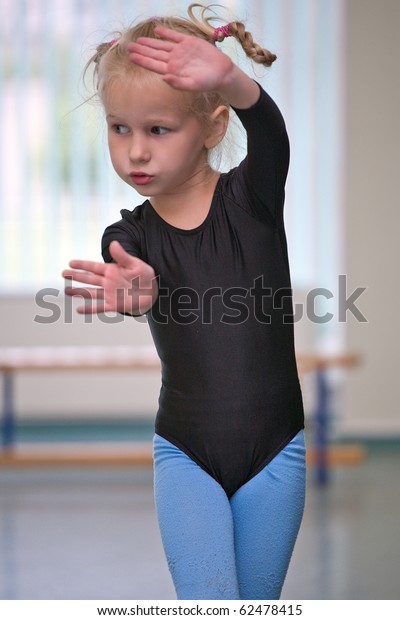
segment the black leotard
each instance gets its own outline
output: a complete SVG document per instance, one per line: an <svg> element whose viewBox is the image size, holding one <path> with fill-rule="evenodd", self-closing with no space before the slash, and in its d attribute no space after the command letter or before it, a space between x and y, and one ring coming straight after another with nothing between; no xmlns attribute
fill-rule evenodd
<svg viewBox="0 0 400 620"><path fill-rule="evenodd" d="M191 230L179 229L165 222L147 200L132 211L122 210L122 220L106 228L102 243L104 261L112 260L107 246L116 238L128 252L141 258L153 267L159 279L160 295L148 315L148 321L162 365L162 382L155 431L180 448L219 482L229 496L256 474L291 440L304 425L303 408L294 352L291 287L283 219L284 187L289 163L289 147L283 118L273 100L261 89L260 100L249 109L236 111L247 133L248 155L239 166L220 176L207 217L201 225Z"/></svg>

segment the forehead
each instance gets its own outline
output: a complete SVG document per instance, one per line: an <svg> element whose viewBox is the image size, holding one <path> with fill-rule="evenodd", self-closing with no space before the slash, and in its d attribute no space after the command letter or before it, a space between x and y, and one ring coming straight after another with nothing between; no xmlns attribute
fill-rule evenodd
<svg viewBox="0 0 400 620"><path fill-rule="evenodd" d="M192 96L190 93L179 91L174 89L168 85L157 75L148 79L132 78L116 78L111 81L103 91L102 100L106 113L111 115L134 114L149 116L172 115L180 115L189 113Z"/></svg>

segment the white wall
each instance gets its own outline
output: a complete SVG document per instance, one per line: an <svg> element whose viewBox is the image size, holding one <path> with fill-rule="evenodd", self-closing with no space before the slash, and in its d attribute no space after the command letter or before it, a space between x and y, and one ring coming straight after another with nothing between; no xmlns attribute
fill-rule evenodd
<svg viewBox="0 0 400 620"><path fill-rule="evenodd" d="M400 384L398 373L400 367L399 316L400 301L399 274L400 195L399 191L400 169L400 75L399 67L400 47L400 2L396 0L350 0L346 3L347 21L346 52L347 76L346 175L347 179L345 213L344 217L346 269L351 287L365 286L369 287L362 298L362 307L368 321L365 325L351 320L347 325L347 337L348 347L361 353L364 361L360 370L353 372L347 387L344 427L349 433L400 434Z"/></svg>

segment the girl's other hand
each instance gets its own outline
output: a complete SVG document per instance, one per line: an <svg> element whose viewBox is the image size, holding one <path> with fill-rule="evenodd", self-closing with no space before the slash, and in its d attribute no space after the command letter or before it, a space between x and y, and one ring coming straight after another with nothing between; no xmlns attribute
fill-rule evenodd
<svg viewBox="0 0 400 620"><path fill-rule="evenodd" d="M151 308L158 295L158 289L154 269L142 260L127 253L117 240L110 243L110 254L115 262L109 263L81 260L73 260L69 263L70 269L64 270L62 274L65 279L91 285L87 287L79 287L65 286L65 294L72 296L78 296L90 301L77 308L77 312L81 314L91 314L111 311L136 315L145 313Z"/></svg>

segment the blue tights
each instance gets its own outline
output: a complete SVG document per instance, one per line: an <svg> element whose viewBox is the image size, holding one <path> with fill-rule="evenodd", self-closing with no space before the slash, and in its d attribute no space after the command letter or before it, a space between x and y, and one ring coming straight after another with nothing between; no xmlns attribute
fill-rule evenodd
<svg viewBox="0 0 400 620"><path fill-rule="evenodd" d="M157 434L154 439L155 497L158 520L164 548L178 599L195 600L237 599L252 600L274 600L279 599L303 514L305 494L305 455L304 434L302 430L265 468L246 483L229 500L220 484L178 448Z"/></svg>

